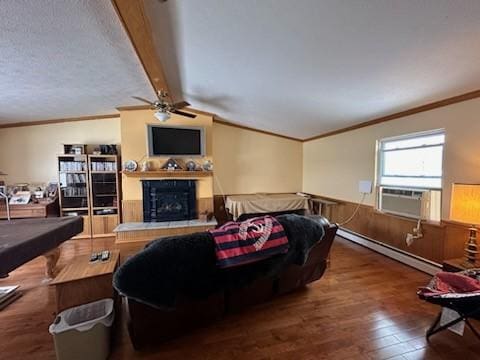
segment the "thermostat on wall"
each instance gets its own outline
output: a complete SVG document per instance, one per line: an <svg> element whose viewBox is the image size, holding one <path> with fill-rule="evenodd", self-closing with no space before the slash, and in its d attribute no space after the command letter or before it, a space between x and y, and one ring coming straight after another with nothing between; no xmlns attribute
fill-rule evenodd
<svg viewBox="0 0 480 360"><path fill-rule="evenodd" d="M368 180L360 180L359 183L359 192L363 194L371 194L372 192L372 181Z"/></svg>

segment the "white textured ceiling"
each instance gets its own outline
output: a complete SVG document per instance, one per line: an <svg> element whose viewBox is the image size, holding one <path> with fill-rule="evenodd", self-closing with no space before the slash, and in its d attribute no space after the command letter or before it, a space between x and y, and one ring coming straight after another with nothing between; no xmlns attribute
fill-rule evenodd
<svg viewBox="0 0 480 360"><path fill-rule="evenodd" d="M110 1L105 0L0 0L0 123L17 122L116 113L115 106L138 105L138 101L131 99L131 95L153 98L154 94L142 67Z"/></svg>
<svg viewBox="0 0 480 360"><path fill-rule="evenodd" d="M231 0L170 0L166 3L156 0L146 0L158 50L163 61L170 87L178 97L183 96L197 108L216 113L227 120L300 138L304 138L474 90L480 89L480 0L474 0Z"/></svg>

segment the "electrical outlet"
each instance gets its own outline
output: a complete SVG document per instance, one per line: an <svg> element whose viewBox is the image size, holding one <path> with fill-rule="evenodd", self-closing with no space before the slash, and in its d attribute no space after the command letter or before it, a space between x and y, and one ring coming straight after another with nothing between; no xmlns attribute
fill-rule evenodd
<svg viewBox="0 0 480 360"><path fill-rule="evenodd" d="M372 181L368 180L363 180L359 181L359 192L363 194L371 194L372 192Z"/></svg>

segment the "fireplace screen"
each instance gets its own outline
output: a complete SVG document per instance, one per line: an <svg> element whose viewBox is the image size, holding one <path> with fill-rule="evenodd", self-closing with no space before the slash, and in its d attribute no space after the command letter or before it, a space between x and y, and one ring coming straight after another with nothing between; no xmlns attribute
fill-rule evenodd
<svg viewBox="0 0 480 360"><path fill-rule="evenodd" d="M143 210L145 222L156 222L175 221L197 219L196 206L196 186L195 181L191 180L142 180L143 192Z"/></svg>

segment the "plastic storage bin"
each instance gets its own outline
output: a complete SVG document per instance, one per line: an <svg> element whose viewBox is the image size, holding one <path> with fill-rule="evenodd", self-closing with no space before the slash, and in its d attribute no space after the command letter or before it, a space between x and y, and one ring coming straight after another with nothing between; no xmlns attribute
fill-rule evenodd
<svg viewBox="0 0 480 360"><path fill-rule="evenodd" d="M103 299L97 301L68 309L63 311L55 318L54 323L50 325L49 332L53 335L57 358L59 360L104 360L108 357L110 348L110 331L114 318L114 308L112 299Z"/></svg>

